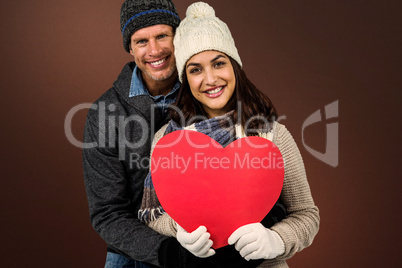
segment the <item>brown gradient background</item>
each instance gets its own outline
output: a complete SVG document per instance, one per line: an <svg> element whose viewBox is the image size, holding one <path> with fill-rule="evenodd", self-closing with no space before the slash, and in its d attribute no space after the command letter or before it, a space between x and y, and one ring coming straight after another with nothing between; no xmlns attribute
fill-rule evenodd
<svg viewBox="0 0 402 268"><path fill-rule="evenodd" d="M281 115L287 115L283 121L294 136L304 158L310 185L321 216L321 228L312 246L292 258L288 263L293 267L401 267L402 262L400 258L401 182L400 102L401 96L401 6L398 1L332 1L316 0L304 1L210 0L218 16L228 24L233 34L246 71L252 81L270 96ZM106 246L90 226L82 173L81 150L70 143L65 136L64 121L69 110L79 104L92 102L111 86L125 63L132 59L123 49L119 25L119 14L122 1L37 0L33 1L1 1L1 115L1 175L0 201L2 213L0 223L1 232L0 267L103 267ZM304 147L301 138L303 122L310 114L339 99L339 117L329 121L339 123L339 167L333 168L313 157ZM325 151L326 121L310 126L305 132L307 144L321 152ZM75 115L72 122L74 136L81 141L86 112L82 110ZM180 16L184 18L186 7L193 1L175 0Z"/></svg>

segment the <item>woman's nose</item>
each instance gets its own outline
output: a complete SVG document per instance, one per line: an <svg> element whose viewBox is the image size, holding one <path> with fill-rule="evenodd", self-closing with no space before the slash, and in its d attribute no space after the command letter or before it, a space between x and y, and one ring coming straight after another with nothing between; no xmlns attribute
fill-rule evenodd
<svg viewBox="0 0 402 268"><path fill-rule="evenodd" d="M207 69L206 71L205 69L205 80L206 84L211 85L215 85L217 80L217 77L214 71L214 70Z"/></svg>

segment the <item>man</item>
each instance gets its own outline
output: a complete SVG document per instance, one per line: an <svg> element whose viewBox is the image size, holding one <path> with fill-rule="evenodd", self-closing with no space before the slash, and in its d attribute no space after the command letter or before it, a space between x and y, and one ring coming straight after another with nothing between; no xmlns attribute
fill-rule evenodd
<svg viewBox="0 0 402 268"><path fill-rule="evenodd" d="M181 249L176 239L162 236L140 222L136 216L142 200L144 179L148 172L150 148L153 134L166 122L167 106L174 102L176 93L180 85L177 78L174 55L173 40L175 29L180 22L175 5L169 0L126 0L122 6L120 16L124 47L134 58L134 62L130 62L125 66L112 88L105 92L93 105L88 113L84 134L83 167L91 222L94 228L109 246L105 267L174 267Z"/></svg>

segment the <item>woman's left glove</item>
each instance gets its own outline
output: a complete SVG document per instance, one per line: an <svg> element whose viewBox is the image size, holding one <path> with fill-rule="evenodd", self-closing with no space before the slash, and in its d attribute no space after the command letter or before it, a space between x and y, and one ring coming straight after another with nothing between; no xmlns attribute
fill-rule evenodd
<svg viewBox="0 0 402 268"><path fill-rule="evenodd" d="M276 232L264 227L261 223L255 223L242 226L232 233L227 242L231 245L235 244L236 251L239 251L240 255L247 260L256 259L272 259L284 253L285 249L284 243L280 237Z"/></svg>

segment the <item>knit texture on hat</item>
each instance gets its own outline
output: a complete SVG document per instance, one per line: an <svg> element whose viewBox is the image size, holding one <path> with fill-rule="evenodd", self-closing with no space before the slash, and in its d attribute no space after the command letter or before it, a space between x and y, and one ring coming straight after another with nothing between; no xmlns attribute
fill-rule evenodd
<svg viewBox="0 0 402 268"><path fill-rule="evenodd" d="M203 2L197 2L189 6L186 12L186 18L182 20L179 26L176 30L174 41L176 62L180 81L182 81L182 78L186 62L194 55L200 52L208 50L215 50L226 54L238 62L241 67L242 65L241 59L235 46L235 42L227 25L217 17L215 15L215 10L207 4Z"/></svg>
<svg viewBox="0 0 402 268"><path fill-rule="evenodd" d="M126 51L129 52L129 46L131 37L134 32L140 29L151 26L161 24L169 25L175 29L179 25L180 21L176 8L173 2L169 0L126 0L122 5L120 15L120 27L123 37L123 44Z"/></svg>

